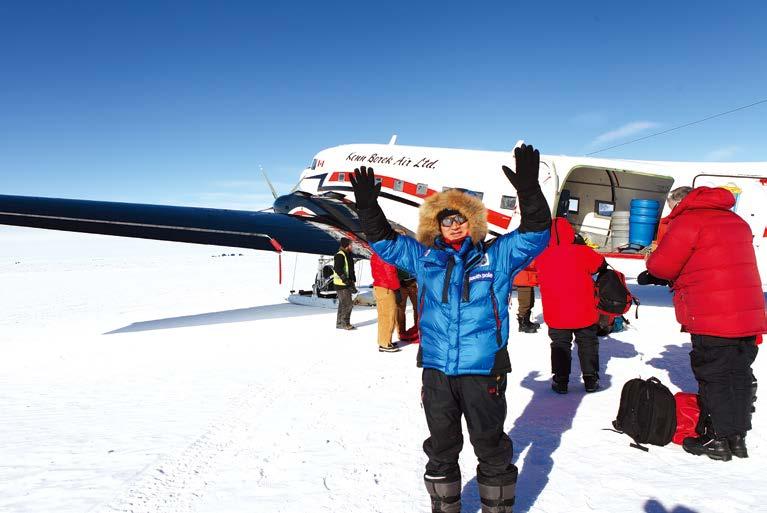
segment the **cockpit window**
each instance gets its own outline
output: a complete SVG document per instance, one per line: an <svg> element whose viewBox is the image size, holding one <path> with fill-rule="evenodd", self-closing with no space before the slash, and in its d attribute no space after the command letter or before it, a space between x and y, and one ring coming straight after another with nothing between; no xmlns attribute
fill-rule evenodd
<svg viewBox="0 0 767 513"><path fill-rule="evenodd" d="M316 169L317 163L317 159L313 159L311 165L311 169L314 170Z"/></svg>

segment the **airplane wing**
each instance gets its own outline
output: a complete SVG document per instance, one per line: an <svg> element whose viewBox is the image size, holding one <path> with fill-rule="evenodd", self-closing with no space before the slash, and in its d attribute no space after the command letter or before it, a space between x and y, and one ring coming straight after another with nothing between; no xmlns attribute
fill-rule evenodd
<svg viewBox="0 0 767 513"><path fill-rule="evenodd" d="M34 197L0 195L0 224L68 231L244 248L275 251L292 251L328 255L337 252L339 239L344 236L359 242L360 239L355 233L330 224L286 214L203 208ZM364 244L355 244L355 253L365 253Z"/></svg>

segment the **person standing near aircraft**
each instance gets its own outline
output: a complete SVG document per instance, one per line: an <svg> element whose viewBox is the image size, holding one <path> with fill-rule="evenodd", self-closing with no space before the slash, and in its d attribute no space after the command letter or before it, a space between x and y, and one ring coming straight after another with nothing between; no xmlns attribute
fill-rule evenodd
<svg viewBox="0 0 767 513"><path fill-rule="evenodd" d="M397 323L399 330L399 340L412 343L418 343L419 338L418 329L418 310L417 306L418 292L417 282L413 276L398 268L398 275L400 283L399 295L397 305ZM407 317L406 315L408 300L413 307L413 326L410 328L406 328L407 322Z"/></svg>
<svg viewBox="0 0 767 513"><path fill-rule="evenodd" d="M517 316L518 324L518 331L522 333L536 333L540 327L539 323L531 321L531 317L532 309L535 303L535 294L534 289L538 284L537 274L534 262L515 276L513 283L517 290L518 310Z"/></svg>
<svg viewBox="0 0 767 513"><path fill-rule="evenodd" d="M396 352L401 350L392 342L392 335L397 319L397 301L396 296L400 288L399 280L396 267L385 262L374 252L371 258L371 267L378 318L378 352Z"/></svg>
<svg viewBox="0 0 767 513"><path fill-rule="evenodd" d="M754 381L751 366L758 352L755 339L767 330L764 297L749 225L731 210L735 204L734 194L723 188L698 187L687 194L673 207L667 232L646 262L647 270L638 277L639 284L662 284L671 283L676 316L683 330L691 334L692 348L690 355L691 367L699 385L698 400L701 415L696 430L699 436L684 438L683 447L686 452L728 462L733 456L747 458L746 434L751 428L752 385Z"/></svg>
<svg viewBox="0 0 767 513"><path fill-rule="evenodd" d="M352 241L346 237L340 239L340 248L334 258L334 267L333 282L337 295L338 304L337 315L337 329L351 330L356 329L350 322L350 315L353 308L352 294L357 292L355 283L356 279L352 249Z"/></svg>
<svg viewBox="0 0 767 513"><path fill-rule="evenodd" d="M459 513L461 506L461 477L458 460L463 443L461 417L465 415L472 445L478 458L477 478L483 513L510 513L514 504L517 469L512 463L513 445L505 431L507 374L511 369L507 346L509 330L508 302L512 279L547 245L551 220L550 209L538 183L540 154L531 146L515 148L516 172L503 165L503 171L517 191L521 212L521 224L517 230L487 242L487 209L477 197L454 189L428 196L420 208L417 239L395 233L377 202L380 187L371 168L355 169L352 182L362 227L374 249L384 260L415 275L418 282L421 338L417 361L422 368L422 400L430 435L423 444L428 460L424 479L434 513Z"/></svg>
<svg viewBox="0 0 767 513"><path fill-rule="evenodd" d="M605 258L588 246L575 243L575 232L569 222L564 217L556 217L553 222L549 246L536 260L544 316L551 342L552 389L559 394L567 394L572 357L571 352L573 337L577 345L585 392L595 392L599 387L599 343L597 335L599 315L596 306L593 275L606 266Z"/></svg>

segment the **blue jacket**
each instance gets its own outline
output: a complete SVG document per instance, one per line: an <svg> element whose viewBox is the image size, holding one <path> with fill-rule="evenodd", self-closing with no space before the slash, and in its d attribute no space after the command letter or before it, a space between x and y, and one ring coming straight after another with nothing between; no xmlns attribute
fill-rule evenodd
<svg viewBox="0 0 767 513"><path fill-rule="evenodd" d="M517 230L486 243L474 244L468 236L458 252L438 237L433 247L427 247L411 237L400 235L393 239L383 239L372 243L373 249L387 262L405 270L416 276L419 289L420 333L419 366L440 370L448 375L482 374L486 375L511 371L507 347L509 328L509 299L513 277L530 263L547 245L549 238L549 229L543 231L522 233Z"/></svg>

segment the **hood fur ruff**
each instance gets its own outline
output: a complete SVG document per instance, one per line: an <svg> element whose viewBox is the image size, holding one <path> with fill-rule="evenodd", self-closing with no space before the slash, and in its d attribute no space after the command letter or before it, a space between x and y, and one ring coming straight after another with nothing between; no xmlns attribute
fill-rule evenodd
<svg viewBox="0 0 767 513"><path fill-rule="evenodd" d="M476 197L458 190L452 189L431 195L424 202L419 209L419 224L417 234L417 240L427 246L432 246L437 238L441 233L437 220L437 214L444 209L456 209L469 220L469 235L474 243L484 241L488 231L487 224L487 210L481 200Z"/></svg>

